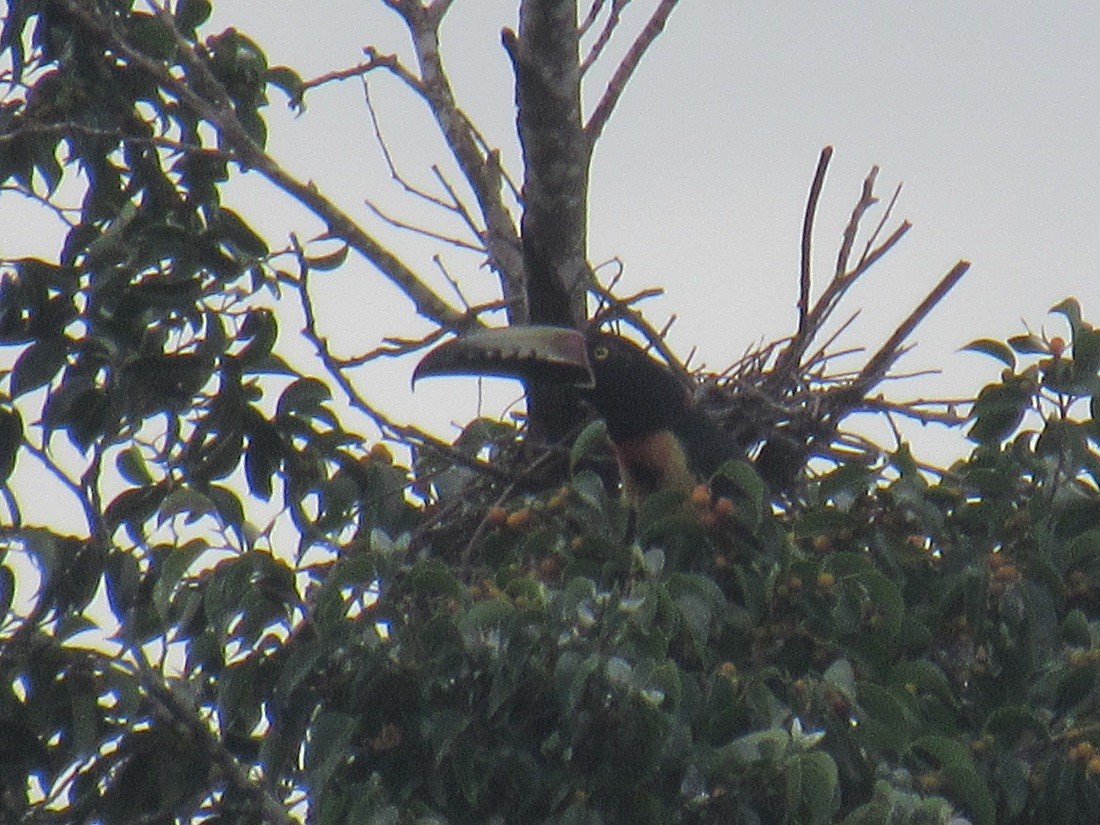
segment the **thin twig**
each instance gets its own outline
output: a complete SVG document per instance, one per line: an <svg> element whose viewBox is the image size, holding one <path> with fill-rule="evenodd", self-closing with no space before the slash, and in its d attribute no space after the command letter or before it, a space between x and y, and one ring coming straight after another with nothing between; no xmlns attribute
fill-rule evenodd
<svg viewBox="0 0 1100 825"><path fill-rule="evenodd" d="M462 220L481 244L484 249L484 231L478 226L471 213L454 188L442 172L437 164L432 164L431 171L452 201L447 207L460 216Z"/></svg>
<svg viewBox="0 0 1100 825"><path fill-rule="evenodd" d="M839 278L851 277L848 271L848 264L851 252L862 218L867 211L879 201L874 192L874 186L879 170L878 166L874 164L863 182L861 195L853 209L849 220L843 232L841 245L838 252L837 262L834 277Z"/></svg>
<svg viewBox="0 0 1100 825"><path fill-rule="evenodd" d="M613 0L608 17L595 42L579 66L582 77L596 61L606 46L610 41L614 32L620 23L622 11L632 0ZM580 30L582 34L587 30L587 26L582 25Z"/></svg>
<svg viewBox="0 0 1100 825"><path fill-rule="evenodd" d="M607 0L593 0L593 1L584 19L580 24L578 30L581 37L583 37L595 23L606 1Z"/></svg>
<svg viewBox="0 0 1100 825"><path fill-rule="evenodd" d="M449 272L443 263L441 256L437 254L432 256L432 260L459 300L467 313L471 313L471 306L466 297L458 281Z"/></svg>
<svg viewBox="0 0 1100 825"><path fill-rule="evenodd" d="M515 304L522 302L525 271L518 228L502 197L501 184L502 172L498 153L488 148L488 143L458 104L444 67L439 45L439 26L450 5L449 1L437 0L425 8L417 3L385 1L400 16L407 26L415 53L420 74L419 86L446 144L473 193L485 224L484 240L493 267L501 276L506 299Z"/></svg>
<svg viewBox="0 0 1100 825"><path fill-rule="evenodd" d="M394 228L407 231L469 251L485 253L486 249L483 245L474 244L460 238L443 234L431 229L404 221L389 215L370 200L365 200L364 203L378 218Z"/></svg>
<svg viewBox="0 0 1100 825"><path fill-rule="evenodd" d="M933 308L939 303L967 272L970 266L970 261L961 260L949 271L925 298L901 324L873 356L867 362L853 386L862 396L879 382L899 356L899 349L905 340Z"/></svg>
<svg viewBox="0 0 1100 825"><path fill-rule="evenodd" d="M821 151L810 190L804 216L801 243L801 257L799 295L797 306L798 312L797 336L806 335L811 292L812 246L813 226L826 174L833 152L833 146L826 145Z"/></svg>
<svg viewBox="0 0 1100 825"><path fill-rule="evenodd" d="M868 238L859 260L859 265L863 265L867 261L871 254L875 243L888 221L899 198L903 185L900 181L896 187L894 193L884 209L877 225Z"/></svg>
<svg viewBox="0 0 1100 825"><path fill-rule="evenodd" d="M364 78L369 73L378 69L383 69L395 75L412 88L418 91L419 83L415 76L402 65L395 54L381 54L370 46L363 50L367 60L352 67L328 72L311 79L303 81L301 89L303 95L308 91L333 82L338 82L355 78Z"/></svg>
<svg viewBox="0 0 1100 825"><path fill-rule="evenodd" d="M969 416L959 413L955 408L972 404L972 399L924 401L920 400L905 402L890 401L880 396L863 400L861 407L869 412L888 412L917 420L922 424L936 423L948 426L958 426L969 420ZM944 407L940 410L926 408L933 406Z"/></svg>
<svg viewBox="0 0 1100 825"><path fill-rule="evenodd" d="M590 149L594 146L607 123L626 86L645 53L664 28L669 17L679 0L661 0L643 29L633 43L616 69L603 94L585 125L584 130Z"/></svg>

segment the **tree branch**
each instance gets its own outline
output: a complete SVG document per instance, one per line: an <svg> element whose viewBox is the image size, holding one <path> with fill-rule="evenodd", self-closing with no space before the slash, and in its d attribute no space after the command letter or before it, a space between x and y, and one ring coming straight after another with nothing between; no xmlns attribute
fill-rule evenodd
<svg viewBox="0 0 1100 825"><path fill-rule="evenodd" d="M502 198L501 177L497 153L482 149L487 144L458 105L444 69L439 47L439 27L451 3L438 0L427 6L401 0L386 0L388 6L398 13L408 28L420 71L419 87L458 166L471 188L485 222L485 242L491 265L501 278L503 294L514 320L523 320L526 316L526 298L524 294L525 264L515 223Z"/></svg>
<svg viewBox="0 0 1100 825"><path fill-rule="evenodd" d="M804 216L801 243L800 287L797 306L798 312L798 324L796 336L802 336L806 334L811 292L812 244L813 225L828 166L833 153L833 146L825 146L821 152L811 187Z"/></svg>
<svg viewBox="0 0 1100 825"><path fill-rule="evenodd" d="M176 31L171 13L155 4L151 5L175 37L181 59L194 80L177 77L164 65L130 46L114 29L79 0L59 0L67 12L104 43L151 76L191 111L217 129L224 145L230 147L239 163L254 170L296 199L328 225L331 234L345 240L409 297L419 314L442 325L457 328L464 316L440 297L391 251L361 229L354 220L320 192L314 184L299 181L284 170L252 140L234 113L233 105L220 84L197 53L196 47ZM209 90L213 100L208 100L194 91L197 86Z"/></svg>
<svg viewBox="0 0 1100 825"><path fill-rule="evenodd" d="M939 303L967 272L970 266L970 261L961 260L946 274L936 286L902 323L873 356L868 361L852 385L852 391L863 395L880 382L900 354L899 348L912 332L934 307Z"/></svg>
<svg viewBox="0 0 1100 825"><path fill-rule="evenodd" d="M661 0L643 30L638 36L617 68L584 128L591 151L607 123L626 86L648 48L664 29L668 19L679 0Z"/></svg>

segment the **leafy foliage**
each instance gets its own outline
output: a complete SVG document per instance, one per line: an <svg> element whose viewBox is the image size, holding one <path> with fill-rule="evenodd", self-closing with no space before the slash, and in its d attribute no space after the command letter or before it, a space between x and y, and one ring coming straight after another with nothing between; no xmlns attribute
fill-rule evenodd
<svg viewBox="0 0 1100 825"><path fill-rule="evenodd" d="M0 399L0 477L6 513L0 536L0 819L31 822L309 822L812 823L1009 823L1092 822L1100 800L1100 336L1071 299L1054 308L1068 322L1070 340L1030 335L969 345L1004 365L1000 379L979 392L968 419L973 451L932 483L902 445L881 472L846 463L813 480L803 499L777 512L751 466L734 461L719 470L721 496L655 496L633 516L604 476L606 441L598 423L576 439L565 484L520 486L509 461L527 448L513 424L475 420L449 450L418 450L406 467L379 443L368 449L331 393L339 378L312 376L280 355L283 292L349 254L277 251L221 199L231 169L259 161L267 130L262 111L271 84L300 105L305 85L238 30L198 40L210 3L183 0L172 15L140 12L124 1L13 3L0 36L12 80L0 114L0 182L11 192L51 204L75 175L85 181L78 209L57 211L68 227L58 258L4 260L0 296L0 342L11 356ZM51 473L81 511L82 529L23 520L34 471Z"/></svg>

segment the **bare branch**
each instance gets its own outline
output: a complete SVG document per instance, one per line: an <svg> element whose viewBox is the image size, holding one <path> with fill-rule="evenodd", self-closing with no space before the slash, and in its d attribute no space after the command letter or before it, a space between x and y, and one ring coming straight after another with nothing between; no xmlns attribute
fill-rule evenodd
<svg viewBox="0 0 1100 825"><path fill-rule="evenodd" d="M386 0L387 4L398 13L408 28L417 59L420 74L419 87L459 168L473 191L486 226L484 238L491 265L501 278L504 298L520 320L526 318L526 297L524 293L525 269L517 226L502 198L500 164L498 155L487 148L487 143L458 104L444 69L439 47L439 26L450 5L450 1L438 0L426 7L406 0Z"/></svg>
<svg viewBox="0 0 1100 825"><path fill-rule="evenodd" d="M621 19L622 12L632 0L612 0L609 16L595 42L582 62L579 70L583 76L599 57L610 40ZM596 17L592 18L581 25L580 30L582 34L591 26ZM593 11L599 12L594 5Z"/></svg>
<svg viewBox="0 0 1100 825"><path fill-rule="evenodd" d="M371 201L367 200L365 204L375 215L388 224L396 228L409 231L468 251L485 252L485 248L480 245L476 245L460 238L442 234L428 228L409 223L393 217L387 214Z"/></svg>
<svg viewBox="0 0 1100 825"><path fill-rule="evenodd" d="M578 28L579 35L582 37L588 32L595 23L607 0L593 0L588 12Z"/></svg>
<svg viewBox="0 0 1100 825"><path fill-rule="evenodd" d="M797 336L806 335L811 289L811 272L812 262L811 258L813 225L828 166L833 153L833 146L825 146L821 152L811 187L804 216L801 245L800 285L798 303L798 319Z"/></svg>
<svg viewBox="0 0 1100 825"><path fill-rule="evenodd" d="M633 295L622 298L616 296L607 289L595 282L589 289L601 299L603 308L595 314L591 323L596 324L621 319L642 334L647 342L682 380L690 382L690 374L685 365L672 351L665 340L669 328L676 319L673 315L660 330L654 328L641 312L633 307L640 302L663 294L663 290L655 288L647 289Z"/></svg>
<svg viewBox="0 0 1100 825"><path fill-rule="evenodd" d="M939 303L967 272L971 262L963 260L957 263L902 323L873 356L868 361L853 385L853 390L863 395L880 381L900 355L900 347L905 340L934 307Z"/></svg>
<svg viewBox="0 0 1100 825"><path fill-rule="evenodd" d="M972 399L942 400L918 400L903 402L890 401L881 396L863 400L862 406L865 410L876 412L887 412L916 420L922 424L938 423L947 426L959 426L969 420L969 416L959 413L957 408L972 403Z"/></svg>
<svg viewBox="0 0 1100 825"><path fill-rule="evenodd" d="M437 180L451 199L450 203L444 206L459 215L462 220L475 236L481 241L480 248L484 248L484 232L479 228L470 212L453 187L437 165L433 164L431 168L433 173Z"/></svg>
<svg viewBox="0 0 1100 825"><path fill-rule="evenodd" d="M873 248L876 241L887 223L900 196L903 184L899 182L878 223L868 239L859 260L859 265L863 266L870 256L877 253ZM901 225L905 225L905 220Z"/></svg>
<svg viewBox="0 0 1100 825"><path fill-rule="evenodd" d="M450 199L449 201L410 184L398 170L382 131L377 113L370 96L369 85L364 77L362 85L364 98L374 135L392 179L408 193L429 204L459 217L470 230L476 243L445 235L426 228L400 221L387 215L371 201L366 201L366 205L379 217L392 226L406 230L472 251L487 253L483 232L437 165L431 167L436 178Z"/></svg>
<svg viewBox="0 0 1100 825"><path fill-rule="evenodd" d="M607 123L626 86L648 48L663 30L678 0L662 0L618 66L588 121L584 129L591 151Z"/></svg>
<svg viewBox="0 0 1100 825"><path fill-rule="evenodd" d="M842 241L839 251L834 276L838 278L851 277L848 272L848 264L852 247L863 215L879 201L874 194L874 185L880 168L875 164L864 180L861 195L854 207L848 223L844 229Z"/></svg>
<svg viewBox="0 0 1100 825"><path fill-rule="evenodd" d="M372 47L368 47L363 50L367 60L352 67L332 71L303 82L302 93L335 82L356 78L363 78L371 72L380 69L385 70L402 80L407 86L422 95L423 91L418 80L399 60L395 54L382 54Z"/></svg>
<svg viewBox="0 0 1100 825"><path fill-rule="evenodd" d="M779 356L770 380L773 385L782 382L791 383L800 371L798 367L806 350L822 328L841 299L863 274L897 244L912 226L904 220L895 231L880 245L865 255L851 271L841 271L833 276L807 316L802 326L803 333L794 335L790 344ZM879 169L874 166L864 181L860 198L844 231L841 251L838 257L838 266L847 264L859 223L868 208L877 201L873 193L873 184Z"/></svg>

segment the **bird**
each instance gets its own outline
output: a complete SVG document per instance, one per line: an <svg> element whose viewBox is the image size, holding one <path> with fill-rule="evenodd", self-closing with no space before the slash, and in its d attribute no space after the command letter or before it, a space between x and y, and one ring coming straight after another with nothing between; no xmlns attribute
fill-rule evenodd
<svg viewBox="0 0 1100 825"><path fill-rule="evenodd" d="M521 325L476 331L450 340L429 351L414 369L413 382L425 376L467 374L504 376L571 385L603 421L618 465L625 497L635 510L654 494L669 489L689 494L699 484L708 480L727 460L744 457L744 449L697 404L690 388L666 365L627 338L593 327L586 331L543 325Z"/></svg>

